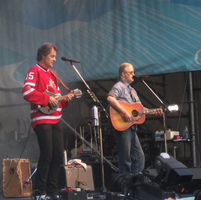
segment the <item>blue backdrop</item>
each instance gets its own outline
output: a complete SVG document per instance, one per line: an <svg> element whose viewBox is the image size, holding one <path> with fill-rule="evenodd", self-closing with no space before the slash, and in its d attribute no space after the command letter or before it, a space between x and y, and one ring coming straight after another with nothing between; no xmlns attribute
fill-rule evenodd
<svg viewBox="0 0 201 200"><path fill-rule="evenodd" d="M45 42L51 42L56 44L59 48L57 59L54 68L62 80L67 83L71 82L80 81L80 79L68 62L65 62L60 59L63 56L80 61L82 65L74 64L86 80L94 80L101 79L116 78L119 65L123 62L129 62L133 64L138 75L145 75L169 73L181 71L189 71L200 70L201 58L200 49L201 51L201 2L197 0L122 0L23 0L0 0L0 88L12 88L21 87L23 80L28 69L36 63L36 53L39 46Z"/></svg>

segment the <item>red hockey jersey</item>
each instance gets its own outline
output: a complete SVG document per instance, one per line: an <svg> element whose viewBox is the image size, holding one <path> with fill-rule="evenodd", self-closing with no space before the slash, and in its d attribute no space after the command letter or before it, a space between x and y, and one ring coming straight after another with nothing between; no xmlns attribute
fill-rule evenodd
<svg viewBox="0 0 201 200"><path fill-rule="evenodd" d="M66 101L61 101L56 111L51 114L44 114L41 112L37 110L35 105L47 106L49 101L50 95L45 93L46 92L50 92L56 95L61 95L61 92L56 77L52 75L49 69L47 70L37 64L31 68L28 72L25 79L22 91L23 96L25 100L31 103L31 123L33 128L38 124L46 123L50 124L54 124L58 123L62 115L62 108L67 107L68 107L68 103L64 102Z"/></svg>

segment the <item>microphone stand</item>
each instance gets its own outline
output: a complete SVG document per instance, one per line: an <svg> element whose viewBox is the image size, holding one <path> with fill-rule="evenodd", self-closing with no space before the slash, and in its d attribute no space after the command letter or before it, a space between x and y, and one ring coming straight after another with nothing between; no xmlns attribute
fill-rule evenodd
<svg viewBox="0 0 201 200"><path fill-rule="evenodd" d="M165 115L166 110L168 110L167 104L166 106L165 104L156 94L149 86L144 80L144 79L141 78L141 80L144 84L152 93L161 103L164 107L163 108L163 122L164 136L164 140L165 152L168 153L167 146L167 139L166 132L167 128L166 121L166 113Z"/></svg>
<svg viewBox="0 0 201 200"><path fill-rule="evenodd" d="M118 169L109 161L103 156L102 139L102 130L101 126L99 126L100 142L100 153L96 150L83 138L74 130L75 134L76 134L91 148L99 155L100 155L101 160L102 176L102 192L106 192L105 188L105 184L104 169L104 165L103 160L105 160L115 172L118 172ZM70 61L71 66L73 67L75 71L83 82L87 88L87 91L95 103L96 102L97 102L105 113L106 117L109 118L109 114L108 113L101 103L92 90L81 75L77 69L73 64L73 61ZM62 120L63 122L65 121L63 120ZM66 122L65 123L66 125Z"/></svg>
<svg viewBox="0 0 201 200"><path fill-rule="evenodd" d="M101 103L96 96L89 86L84 79L76 68L70 60L71 67L72 66L78 75L84 83L86 86L88 90L86 91L89 93L92 98L94 102L96 102L100 105L102 109L105 113L107 118L109 118L109 114L108 113Z"/></svg>

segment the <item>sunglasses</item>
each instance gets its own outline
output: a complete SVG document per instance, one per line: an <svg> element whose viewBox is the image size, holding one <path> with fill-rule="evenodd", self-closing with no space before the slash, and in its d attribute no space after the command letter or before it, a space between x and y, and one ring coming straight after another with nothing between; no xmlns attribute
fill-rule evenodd
<svg viewBox="0 0 201 200"><path fill-rule="evenodd" d="M134 74L134 71L131 71L127 72L125 70L125 73L132 75Z"/></svg>

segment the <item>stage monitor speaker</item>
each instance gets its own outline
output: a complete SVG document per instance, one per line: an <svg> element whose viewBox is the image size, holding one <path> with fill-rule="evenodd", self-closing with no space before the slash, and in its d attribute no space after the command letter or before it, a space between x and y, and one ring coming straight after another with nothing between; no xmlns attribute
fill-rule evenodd
<svg viewBox="0 0 201 200"><path fill-rule="evenodd" d="M18 159L4 159L3 162L3 192L5 197L27 197L31 196L32 190L32 183L31 181L27 184L24 183L27 181L31 174L30 168L30 164L29 160L25 159L20 159L16 158Z"/></svg>
<svg viewBox="0 0 201 200"><path fill-rule="evenodd" d="M143 183L138 187L137 187L135 191L135 195L134 195L136 199L143 200L160 200L167 199L172 198L170 199L175 199L175 195L174 191L163 190L159 185L156 185L152 183Z"/></svg>
<svg viewBox="0 0 201 200"><path fill-rule="evenodd" d="M192 179L189 181L183 182L179 184L173 185L175 186L170 186L170 188L179 194L192 194L197 190L201 190L201 168L188 168L188 169L193 175ZM144 174L152 180L158 175L156 169L147 169Z"/></svg>
<svg viewBox="0 0 201 200"><path fill-rule="evenodd" d="M191 194L195 192L197 190L201 190L201 168L189 168L189 170L193 175L192 179L190 181L184 182L175 186L174 185L174 189L177 193L182 194Z"/></svg>
<svg viewBox="0 0 201 200"><path fill-rule="evenodd" d="M79 187L85 190L95 191L94 190L94 185L93 174L92 167L89 165L87 165L87 168L85 172L85 169L81 166L72 167L64 166L64 167L66 179L66 187L77 188Z"/></svg>

